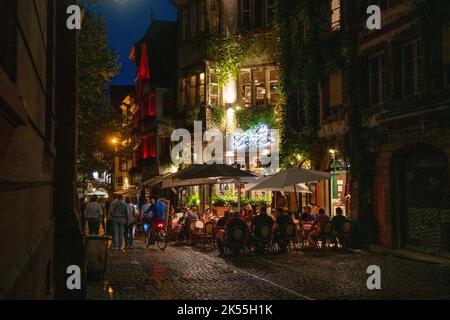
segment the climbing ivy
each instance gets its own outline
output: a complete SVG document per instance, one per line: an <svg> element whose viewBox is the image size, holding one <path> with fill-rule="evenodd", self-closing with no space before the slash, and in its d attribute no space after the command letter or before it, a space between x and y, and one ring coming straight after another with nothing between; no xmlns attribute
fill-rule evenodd
<svg viewBox="0 0 450 320"><path fill-rule="evenodd" d="M231 78L237 78L244 59L249 53L251 47L255 44L257 37L251 33L240 33L230 36L224 36L217 34L211 35L211 36L208 42L208 55L211 69L216 73L218 77L219 85L223 86Z"/></svg>
<svg viewBox="0 0 450 320"><path fill-rule="evenodd" d="M235 117L238 127L244 130L247 130L259 124L266 124L270 128L277 128L276 115L274 111L274 106L269 104L260 104L253 107L242 108L235 111Z"/></svg>
<svg viewBox="0 0 450 320"><path fill-rule="evenodd" d="M317 133L320 121L320 104L319 85L321 81L328 73L340 69L345 61L342 49L342 31L330 32L328 21L329 9L327 1L316 1L300 0L296 1L278 0L276 14L276 28L279 40L278 47L278 55L280 74L280 104L279 109L282 125L280 126L282 143L282 163L289 166L299 154L305 157L309 157L314 153L314 149L318 144ZM301 106L304 120L303 129L299 131L290 124L292 115L288 108L297 105L298 95L302 98Z"/></svg>

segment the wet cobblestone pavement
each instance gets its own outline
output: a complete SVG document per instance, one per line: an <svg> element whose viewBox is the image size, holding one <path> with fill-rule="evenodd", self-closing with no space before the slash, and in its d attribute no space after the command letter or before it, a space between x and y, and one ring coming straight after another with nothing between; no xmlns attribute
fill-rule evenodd
<svg viewBox="0 0 450 320"><path fill-rule="evenodd" d="M126 251L110 251L108 267L104 280L88 284L88 299L176 299L200 299L262 300L271 299L436 299L450 299L450 267L400 259L373 253L362 252L350 253L325 251L313 252L295 252L283 255L270 255L259 257L246 255L234 258L218 258L216 252L202 252L186 247L174 247L171 243L163 253L157 248L146 248L138 241L137 248ZM368 276L366 272L368 265L378 265L381 269L381 290L368 290L366 284Z"/></svg>

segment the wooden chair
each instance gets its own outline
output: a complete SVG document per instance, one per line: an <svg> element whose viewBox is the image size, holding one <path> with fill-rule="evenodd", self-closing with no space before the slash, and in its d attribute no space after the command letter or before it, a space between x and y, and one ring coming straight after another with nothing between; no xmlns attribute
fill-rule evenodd
<svg viewBox="0 0 450 320"><path fill-rule="evenodd" d="M191 246L195 246L197 240L196 235L196 221L191 221L189 225L189 232L190 244Z"/></svg>
<svg viewBox="0 0 450 320"><path fill-rule="evenodd" d="M258 254L263 254L267 252L271 252L273 249L273 243L272 241L273 231L272 227L268 224L263 224L258 226L257 226L255 230L254 231L255 237L254 235L253 240L255 243L255 248ZM257 233L260 236L256 236Z"/></svg>
<svg viewBox="0 0 450 320"><path fill-rule="evenodd" d="M214 223L212 222L209 222L205 223L201 234L198 235L198 239L200 244L203 250L206 250L207 245L211 246L209 247L211 248L215 247L215 243L214 239L215 231Z"/></svg>
<svg viewBox="0 0 450 320"><path fill-rule="evenodd" d="M342 237L338 237L338 239L342 247L342 248L346 249L348 246L348 244L352 227L352 221L348 219L343 223L342 227L343 231L343 235Z"/></svg>
<svg viewBox="0 0 450 320"><path fill-rule="evenodd" d="M224 240L224 247L227 252L232 254L233 256L237 256L239 253L245 249L246 242L247 236L247 229L245 226L241 225L236 225L232 227L227 231L225 242Z"/></svg>
<svg viewBox="0 0 450 320"><path fill-rule="evenodd" d="M328 245L326 244L330 245L333 235L333 225L331 221L327 221L323 224L322 229L319 238L321 241L321 247L324 248Z"/></svg>
<svg viewBox="0 0 450 320"><path fill-rule="evenodd" d="M296 233L295 225L291 222L286 222L285 224L280 227L280 232L278 236L278 245L279 249L283 249L285 248L289 250L293 245L295 249L295 245L294 243L295 239L295 231Z"/></svg>

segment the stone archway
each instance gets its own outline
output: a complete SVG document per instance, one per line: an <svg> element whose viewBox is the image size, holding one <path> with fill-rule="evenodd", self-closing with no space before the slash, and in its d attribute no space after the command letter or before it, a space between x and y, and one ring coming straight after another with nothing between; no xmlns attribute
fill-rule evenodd
<svg viewBox="0 0 450 320"><path fill-rule="evenodd" d="M450 257L450 186L449 165L447 155L440 149L430 146L417 146L397 156L394 166L393 188L394 208L396 215L396 224L395 231L400 247L432 254Z"/></svg>

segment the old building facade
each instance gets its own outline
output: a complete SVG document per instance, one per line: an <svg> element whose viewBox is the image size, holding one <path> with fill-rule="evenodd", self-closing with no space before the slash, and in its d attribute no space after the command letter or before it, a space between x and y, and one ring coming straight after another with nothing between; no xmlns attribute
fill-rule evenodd
<svg viewBox="0 0 450 320"><path fill-rule="evenodd" d="M172 164L170 155L171 147L170 137L176 125L177 116L175 106L176 68L177 64L176 57L176 39L177 31L175 22L154 20L150 24L143 38L137 42L133 48L130 58L137 68L135 102L139 108L133 109L133 120L131 126L133 153L131 165L129 172L132 179L132 184L139 186L149 180L164 174L170 170Z"/></svg>
<svg viewBox="0 0 450 320"><path fill-rule="evenodd" d="M76 83L76 31L69 31L66 26L66 11L69 1L37 1L32 7L28 1L5 0L0 3L0 146L0 201L2 205L0 212L0 238L2 242L0 269L0 297L10 299L41 299L51 297L82 297L82 291L68 295L65 286L65 271L68 265L74 264L81 265L82 238L75 210L75 196L74 183L75 173L77 89ZM73 248L72 252L65 252L68 246Z"/></svg>
<svg viewBox="0 0 450 320"><path fill-rule="evenodd" d="M447 5L438 1L362 1L358 2L333 0L328 2L328 25L330 34L343 35L341 46L344 50L347 63L326 72L320 80L320 95L314 154L313 166L322 170L333 170L337 175L330 185L322 185L323 204L332 214L336 206L346 207L348 215L355 219L364 221L369 243L381 244L386 247L410 249L442 256L450 256L450 215L449 206L446 202L450 188L449 177L449 134L450 107L448 78L450 57L449 10ZM300 103L288 105L298 132L308 128L309 124L305 119L304 104L300 96ZM368 30L366 23L368 18L367 7L374 4L381 6L381 30ZM307 24L290 30L307 36Z"/></svg>

